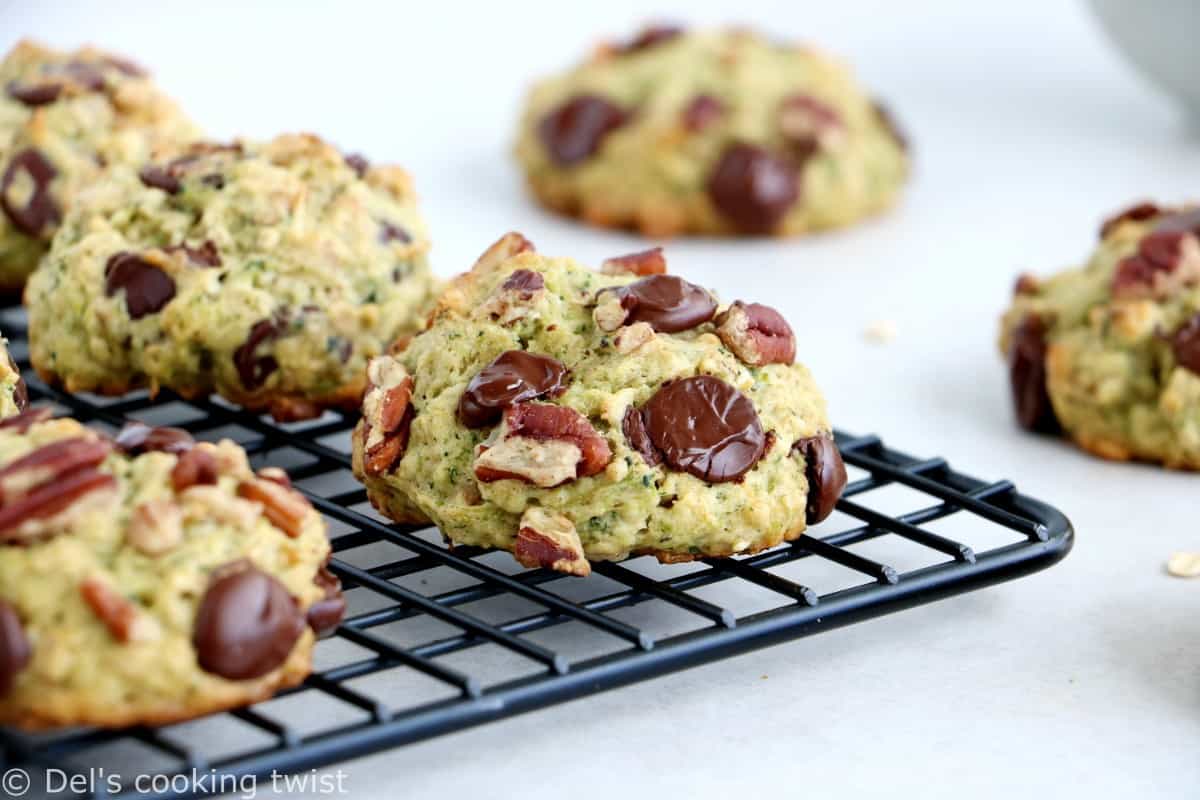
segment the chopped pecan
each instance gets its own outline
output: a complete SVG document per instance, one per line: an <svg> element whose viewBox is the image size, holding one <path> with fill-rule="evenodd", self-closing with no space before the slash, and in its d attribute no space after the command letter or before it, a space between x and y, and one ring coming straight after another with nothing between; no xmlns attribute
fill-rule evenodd
<svg viewBox="0 0 1200 800"><path fill-rule="evenodd" d="M590 565L584 554L581 540L573 523L565 516L551 512L537 506L531 506L522 514L518 534L514 542L513 554L517 561L526 567L535 568L541 567L582 577L588 576L591 571Z"/></svg>
<svg viewBox="0 0 1200 800"><path fill-rule="evenodd" d="M620 328L613 339L613 344L616 350L622 354L630 353L652 340L655 336L655 331L649 323L643 322L637 322L631 325Z"/></svg>
<svg viewBox="0 0 1200 800"><path fill-rule="evenodd" d="M291 538L298 538L303 531L304 520L313 509L305 497L294 490L285 488L272 481L258 477L240 482L237 491L238 496L261 504L265 515L270 522Z"/></svg>
<svg viewBox="0 0 1200 800"><path fill-rule="evenodd" d="M172 427L154 427L138 421L132 421L127 423L114 438L114 444L122 451L130 455L139 455L146 452L157 451L171 453L181 453L193 447L195 443L194 439L186 430Z"/></svg>
<svg viewBox="0 0 1200 800"><path fill-rule="evenodd" d="M1031 295L1035 294L1040 290L1041 284L1040 280L1034 275L1030 273L1022 273L1018 277L1014 284L1013 291L1014 296Z"/></svg>
<svg viewBox="0 0 1200 800"><path fill-rule="evenodd" d="M604 274L613 275L634 275L640 277L667 273L666 261L661 247L656 247L651 249L606 259L601 265L601 270Z"/></svg>
<svg viewBox="0 0 1200 800"><path fill-rule="evenodd" d="M10 691L18 676L28 665L34 654L17 609L7 601L0 599L0 698Z"/></svg>
<svg viewBox="0 0 1200 800"><path fill-rule="evenodd" d="M89 577L80 584L81 595L86 603L107 628L113 637L123 643L139 641L150 641L158 638L160 629L156 621L141 611L138 606L111 587L103 578Z"/></svg>
<svg viewBox="0 0 1200 800"><path fill-rule="evenodd" d="M414 385L413 379L398 360L390 356L382 356L372 360L368 367L369 387L364 397L362 422L363 428L363 468L367 475L379 475L396 468L404 454L414 411L411 402Z"/></svg>
<svg viewBox="0 0 1200 800"><path fill-rule="evenodd" d="M31 426L52 418L53 410L47 407L36 407L27 409L13 416L0 420L0 430L7 429L13 429L20 433L25 433Z"/></svg>
<svg viewBox="0 0 1200 800"><path fill-rule="evenodd" d="M596 431L584 416L572 408L539 403L519 403L507 408L495 443L481 446L475 462L475 474L478 480L487 482L508 478L520 479L545 488L560 485L576 478L592 476L602 471L611 459L611 451L605 438Z"/></svg>
<svg viewBox="0 0 1200 800"><path fill-rule="evenodd" d="M489 318L504 326L525 318L531 314L533 306L545 295L544 280L541 274L532 270L520 269L513 272L477 309L475 313L477 317Z"/></svg>
<svg viewBox="0 0 1200 800"><path fill-rule="evenodd" d="M623 326L629 315L629 311L623 303L621 295L614 291L603 291L596 297L596 305L593 311L593 318L597 326L601 331L610 332L615 331Z"/></svg>
<svg viewBox="0 0 1200 800"><path fill-rule="evenodd" d="M1118 299L1164 299L1184 287L1200 284L1200 238L1191 232L1171 230L1157 230L1141 238L1136 252L1122 260L1117 267L1111 283L1112 295Z"/></svg>
<svg viewBox="0 0 1200 800"><path fill-rule="evenodd" d="M1102 223L1099 234L1101 241L1105 238L1120 225L1128 221L1142 222L1154 218L1166 212L1153 203L1143 202L1125 209L1110 217Z"/></svg>
<svg viewBox="0 0 1200 800"><path fill-rule="evenodd" d="M111 493L105 490L116 489L116 480L112 475L90 468L85 468L60 479L52 479L12 502L6 502L0 509L0 542L18 542L31 540L50 533L58 524L65 523L64 512L81 513L96 503L111 498ZM89 502L82 502L85 497Z"/></svg>
<svg viewBox="0 0 1200 800"><path fill-rule="evenodd" d="M99 465L112 449L111 443L99 438L81 436L56 441L36 449L0 468L0 506L6 506L46 482L58 480L78 471Z"/></svg>
<svg viewBox="0 0 1200 800"><path fill-rule="evenodd" d="M519 253L536 251L533 243L517 232L509 232L492 244L477 260L472 270L491 270Z"/></svg>
<svg viewBox="0 0 1200 800"><path fill-rule="evenodd" d="M180 494L178 498L183 507L185 519L198 520L216 519L222 523L238 529L247 530L253 527L260 514L260 504L231 495L217 486L198 485L189 488Z"/></svg>
<svg viewBox="0 0 1200 800"><path fill-rule="evenodd" d="M292 488L292 482L284 469L277 467L270 466L259 469L257 474L260 478L274 482L286 488Z"/></svg>
<svg viewBox="0 0 1200 800"><path fill-rule="evenodd" d="M828 104L809 95L795 94L785 99L778 110L778 126L780 132L792 151L802 161L816 151L836 149L845 139L845 127L839 113Z"/></svg>
<svg viewBox="0 0 1200 800"><path fill-rule="evenodd" d="M183 534L182 522L183 514L182 510L174 501L164 498L142 502L134 510L126 534L127 541L137 550L147 555L158 556L171 550L181 542Z"/></svg>
<svg viewBox="0 0 1200 800"><path fill-rule="evenodd" d="M181 454L172 470L171 475L172 486L176 492L181 492L195 485L212 485L217 483L219 476L219 465L211 445L206 446L202 445L196 447Z"/></svg>
<svg viewBox="0 0 1200 800"><path fill-rule="evenodd" d="M795 337L787 321L773 308L760 304L737 301L717 318L717 334L725 345L740 359L748 365L757 366L774 363L791 364L795 357Z"/></svg>

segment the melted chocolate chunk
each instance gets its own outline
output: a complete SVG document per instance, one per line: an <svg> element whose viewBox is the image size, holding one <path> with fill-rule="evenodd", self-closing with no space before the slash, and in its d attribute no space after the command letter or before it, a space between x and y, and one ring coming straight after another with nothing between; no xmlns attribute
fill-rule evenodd
<svg viewBox="0 0 1200 800"><path fill-rule="evenodd" d="M333 632L341 622L346 612L346 601L341 589L341 580L328 570L327 566L322 566L314 577L314 584L323 590L323 597L312 604L307 613L307 623L317 636L321 637Z"/></svg>
<svg viewBox="0 0 1200 800"><path fill-rule="evenodd" d="M55 102L60 95L64 87L61 83L51 82L28 85L15 81L10 81L6 86L6 91L9 96L30 107L45 105Z"/></svg>
<svg viewBox="0 0 1200 800"><path fill-rule="evenodd" d="M205 240L199 247L193 248L185 244L171 246L163 249L169 253L182 252L190 263L206 267L219 267L222 263L216 244L211 240Z"/></svg>
<svg viewBox="0 0 1200 800"><path fill-rule="evenodd" d="M716 165L708 181L707 190L710 199L718 211L739 230L750 233L770 233L799 199L799 177L794 166L759 147L747 144L733 144L726 148Z"/></svg>
<svg viewBox="0 0 1200 800"><path fill-rule="evenodd" d="M232 680L249 680L268 674L286 661L305 625L305 619L295 599L278 580L248 563L235 565L212 580L197 611L193 641L201 668L210 673Z"/></svg>
<svg viewBox="0 0 1200 800"><path fill-rule="evenodd" d="M1013 403L1019 424L1027 430L1044 433L1057 433L1060 429L1047 388L1046 379L1046 327L1039 317L1031 315L1024 318L1013 332L1009 350L1009 371Z"/></svg>
<svg viewBox="0 0 1200 800"><path fill-rule="evenodd" d="M189 450L195 445L195 439L185 430L173 427L153 427L137 421L127 422L113 440L115 446L126 454L134 456L149 452L160 452L180 454Z"/></svg>
<svg viewBox="0 0 1200 800"><path fill-rule="evenodd" d="M662 274L648 276L625 286L602 290L615 292L628 313L624 324L630 325L639 322L646 322L657 332L672 333L691 329L712 319L717 309L717 303L708 291L677 276Z"/></svg>
<svg viewBox="0 0 1200 800"><path fill-rule="evenodd" d="M740 480L765 454L767 438L752 402L734 387L716 377L703 375L670 382L653 395L641 410L644 425L650 441L668 466L712 483Z"/></svg>
<svg viewBox="0 0 1200 800"><path fill-rule="evenodd" d="M125 303L130 317L135 320L159 311L174 298L176 289L173 279L158 266L130 252L119 252L110 257L106 266L106 295L111 297L121 290L125 291Z"/></svg>
<svg viewBox="0 0 1200 800"><path fill-rule="evenodd" d="M530 297L536 292L544 288L544 279L541 273L531 270L519 269L512 272L500 288L521 293L524 297Z"/></svg>
<svg viewBox="0 0 1200 800"><path fill-rule="evenodd" d="M1195 374L1200 376L1200 312L1178 329L1171 338L1172 351L1179 366Z"/></svg>
<svg viewBox="0 0 1200 800"><path fill-rule="evenodd" d="M566 388L567 371L562 363L549 357L517 350L511 350L503 353L473 377L460 398L458 406L458 418L468 428L478 428L493 424L499 420L505 408L515 403L560 395Z"/></svg>
<svg viewBox="0 0 1200 800"><path fill-rule="evenodd" d="M269 376L278 369L278 361L271 355L257 356L256 351L261 344L278 338L282 331L282 321L278 315L274 318L261 320L252 326L245 342L234 351L233 360L243 386L252 391L261 387Z"/></svg>
<svg viewBox="0 0 1200 800"><path fill-rule="evenodd" d="M627 121L627 114L620 108L601 96L593 94L583 94L574 97L545 116L539 125L538 132L542 142L553 160L561 166L570 166L586 160L598 150L604 138Z"/></svg>
<svg viewBox="0 0 1200 800"><path fill-rule="evenodd" d="M806 522L810 525L823 521L832 513L847 483L847 473L837 445L829 434L796 440L791 449L801 454L805 462L805 473L808 484L808 493L806 509Z"/></svg>
<svg viewBox="0 0 1200 800"><path fill-rule="evenodd" d="M0 208L19 231L33 237L42 237L61 222L61 212L50 190L51 183L58 174L58 169L36 148L26 148L13 156L0 179ZM32 183L32 190L24 201L12 190L22 174Z"/></svg>
<svg viewBox="0 0 1200 800"><path fill-rule="evenodd" d="M652 443L646 429L644 419L639 409L632 405L627 408L622 421L622 429L630 448L639 453L648 466L656 466L662 462L661 456Z"/></svg>
<svg viewBox="0 0 1200 800"><path fill-rule="evenodd" d="M0 599L0 698L11 690L19 673L27 666L32 656L32 649L16 610L9 602Z"/></svg>

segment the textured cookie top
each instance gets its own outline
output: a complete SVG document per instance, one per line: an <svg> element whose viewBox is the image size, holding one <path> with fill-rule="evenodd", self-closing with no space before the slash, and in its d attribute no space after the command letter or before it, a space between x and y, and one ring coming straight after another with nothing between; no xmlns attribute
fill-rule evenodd
<svg viewBox="0 0 1200 800"><path fill-rule="evenodd" d="M1167 208L1141 203L1109 219L1101 228L1099 245L1085 265L1042 280L1026 274L1017 283L1013 303L1003 320L1000 345L1009 358L1018 419L1027 428L1052 432L1060 423L1088 448L1115 458L1147 458L1181 466L1200 467L1200 208Z"/></svg>
<svg viewBox="0 0 1200 800"><path fill-rule="evenodd" d="M92 181L106 164L142 162L156 147L194 139L199 133L140 67L126 59L91 48L62 53L22 40L0 63L0 282L7 286L17 285L32 268L61 221L75 191Z"/></svg>
<svg viewBox="0 0 1200 800"><path fill-rule="evenodd" d="M0 422L0 720L34 727L67 724L115 725L175 719L253 699L274 685L293 659L305 664L312 639L305 620L322 629L330 626L330 602L337 603L336 580L322 570L329 553L323 520L278 470L251 471L243 451L232 442L194 444L184 431L131 424L113 441L70 419L52 419L40 408Z"/></svg>
<svg viewBox="0 0 1200 800"><path fill-rule="evenodd" d="M399 519L431 518L456 542L512 548L523 561L586 573L584 558L618 559L634 551L672 556L727 555L775 544L829 514L846 478L829 433L824 401L804 366L793 364L795 336L785 321L771 308L739 302L723 308L709 291L665 272L660 249L608 261L602 274L568 259L541 256L518 234L509 234L442 294L430 325L397 354L372 361L363 418L355 432L355 467L384 512ZM559 531L551 555L522 552L528 536Z"/></svg>
<svg viewBox="0 0 1200 800"><path fill-rule="evenodd" d="M33 366L74 390L118 391L144 383L190 393L213 390L250 407L268 406L282 417L308 416L324 405L357 404L368 359L380 353L393 338L417 328L432 285L425 258L430 245L407 173L395 166L372 166L309 135L283 135L267 143L199 144L132 169L110 169L108 179L82 193L27 291Z"/></svg>
<svg viewBox="0 0 1200 800"><path fill-rule="evenodd" d="M25 409L28 405L28 390L16 364L7 350L7 341L0 337L0 419L11 416Z"/></svg>
<svg viewBox="0 0 1200 800"><path fill-rule="evenodd" d="M887 205L907 173L905 145L884 109L866 96L845 67L816 49L775 42L745 30L685 31L673 28L651 28L629 43L603 46L587 60L565 74L537 84L529 96L516 150L536 192L551 204L603 224L634 225L653 235L684 231L753 234L788 233L840 224Z"/></svg>

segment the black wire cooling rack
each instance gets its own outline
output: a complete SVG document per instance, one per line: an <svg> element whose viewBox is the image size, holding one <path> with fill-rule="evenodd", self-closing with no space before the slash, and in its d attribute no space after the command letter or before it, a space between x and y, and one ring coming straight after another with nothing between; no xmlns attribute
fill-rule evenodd
<svg viewBox="0 0 1200 800"><path fill-rule="evenodd" d="M25 370L33 397L101 428L116 429L127 419L183 427L201 439L234 438L250 452L255 465L282 465L329 521L335 556L331 566L346 588L350 611L336 635L317 644L314 673L303 685L252 707L169 727L31 735L0 729L0 772L17 766L31 774L84 775L95 795L123 797L195 797L233 786L225 781L306 770L525 712L1009 580L1050 566L1068 554L1074 537L1070 523L1058 510L1019 493L1011 481L983 481L955 471L943 458L917 458L889 448L876 436L836 435L852 478L834 516L797 541L750 557L664 566L647 557L596 565L588 580L521 568L509 555L466 548L448 550L435 530L391 525L374 513L350 473L349 436L354 417L331 413L308 423L281 425L215 400L187 401L164 393L152 401L143 391L115 399L67 395L47 387ZM23 314L12 308L0 314L14 357L27 369ZM108 776L150 773L194 779L146 785L109 784Z"/></svg>

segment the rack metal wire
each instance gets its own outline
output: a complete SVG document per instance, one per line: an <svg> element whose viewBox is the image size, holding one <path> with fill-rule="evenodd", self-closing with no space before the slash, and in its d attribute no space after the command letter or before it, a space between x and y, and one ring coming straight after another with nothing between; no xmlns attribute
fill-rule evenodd
<svg viewBox="0 0 1200 800"><path fill-rule="evenodd" d="M834 516L795 542L749 557L663 566L649 558L597 565L587 580L520 568L507 554L446 547L435 530L392 525L374 513L350 472L348 447L354 416L331 413L308 423L282 424L241 411L217 398L196 400L137 392L117 399L65 394L43 384L27 370L23 312L14 308L0 312L0 327L10 338L10 349L27 376L34 402L49 402L84 422L112 430L128 419L183 427L200 439L235 438L258 464L282 465L329 522L335 555L331 567L345 585L351 612L334 636L317 645L314 674L303 684L265 703L179 725L114 731L85 729L37 736L0 728L0 767L88 777L86 792L54 796L181 797L214 794L238 778L307 770L584 696L1010 580L1047 567L1064 558L1074 542L1071 524L1058 510L1022 494L1009 480L984 481L956 471L942 458L917 458L888 447L878 436L836 435L852 478ZM148 772L192 779L137 786L110 777Z"/></svg>

